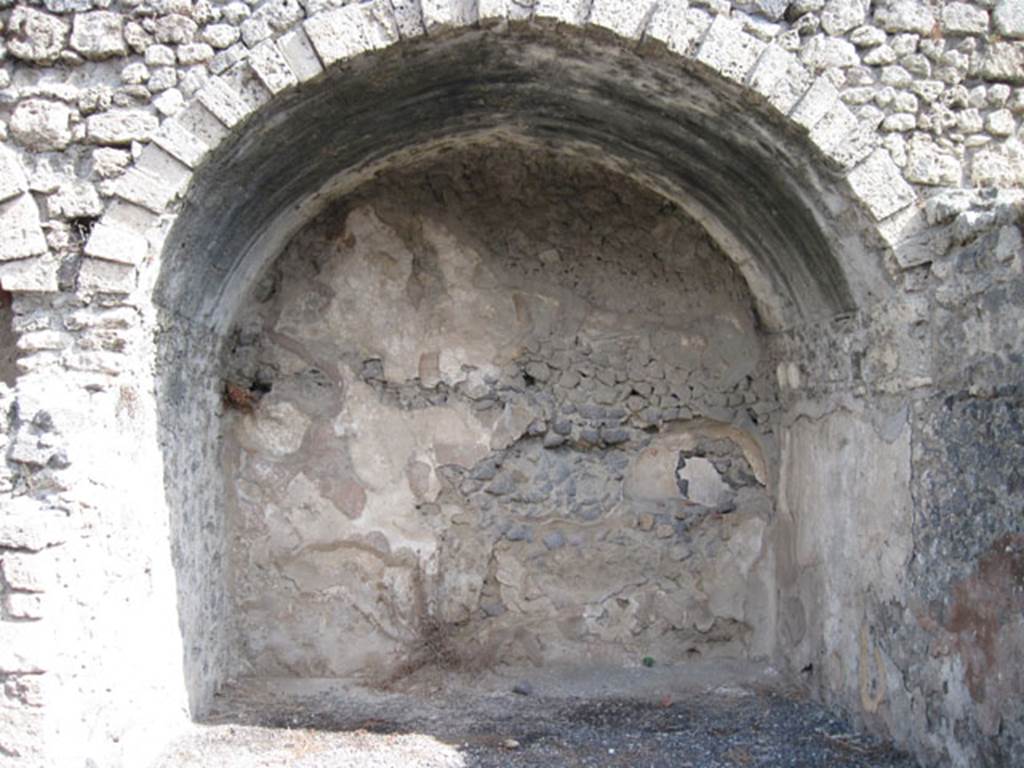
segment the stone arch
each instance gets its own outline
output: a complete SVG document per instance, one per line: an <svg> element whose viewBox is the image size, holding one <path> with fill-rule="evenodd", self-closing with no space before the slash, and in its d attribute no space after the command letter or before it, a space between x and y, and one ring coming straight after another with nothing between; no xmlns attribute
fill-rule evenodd
<svg viewBox="0 0 1024 768"><path fill-rule="evenodd" d="M165 121L129 171L114 183L117 198L91 232L78 278L81 292L138 292L161 308L157 389L165 456L165 478L178 571L179 611L186 647L185 672L194 713L202 713L219 684L231 650L224 588L228 575L223 549L227 533L221 520L215 415L220 407L217 355L239 299L268 259L327 202L381 171L464 138L519 142L583 154L655 189L702 223L746 278L766 329L782 330L856 311L886 298L891 288L880 254L892 224L913 210L914 193L874 134L858 125L826 79L813 80L791 54L744 33L736 22L677 4L540 3L527 18L490 3L407 6L375 0L321 10L299 25L254 47L249 60L210 80L181 112Z"/></svg>
<svg viewBox="0 0 1024 768"><path fill-rule="evenodd" d="M201 275L195 262L178 268L166 262L187 238L181 233L194 219L230 161L242 179L245 152L256 149L255 137L276 134L280 143L284 121L333 89L359 90L349 72L371 83L401 70L403 60L441 69L459 47L484 49L483 39L511 48L575 33L577 42L622 52L631 68L648 67L652 79L630 94L588 94L628 110L651 100L645 119L662 116L674 97L677 116L686 112L687 88L703 89L706 102L722 94L748 132L758 127L746 148L715 136L729 118L720 112L682 153L668 143L688 134L693 124L678 126L678 134L656 136L663 144L643 147L630 158L608 152L612 159L632 163L645 154L649 164L686 155L683 184L648 169L645 176L703 221L741 268L758 298L767 326L781 328L798 320L838 315L878 299L888 290L879 254L884 246L898 248L916 224L915 193L881 144L876 131L859 124L826 77L813 78L793 54L744 32L738 21L671 2L637 4L612 0L539 2L529 9L512 2L449 2L399 3L377 0L320 10L252 48L249 59L208 82L182 111L165 121L115 190L116 197L90 236L80 277L82 291L133 291L139 266L147 292L164 275L158 301L176 313L210 315L212 304L184 306L221 281L224 265L211 263L192 287L170 285L172 273ZM735 185L749 183L747 202L759 197L761 231L776 235L772 243L756 243L750 232L723 221L728 208L721 199L710 205L700 177L717 163L718 175ZM319 173L320 190L287 188L295 199L273 198L279 209L305 197L304 216L355 164L366 168L367 152L335 161L331 177ZM595 114L552 115L550 97L535 132L558 136L571 122L592 119ZM390 142L394 153L411 143L409 132L403 137L376 136L378 146ZM593 132L582 141L607 153L610 142ZM579 65L566 44L556 70ZM693 161L701 151L714 156L703 169ZM606 88L615 79L607 71L595 88ZM379 146L371 154L380 165L387 163ZM796 217L777 203L788 198ZM219 182L222 196L236 182ZM389 104L382 104L378 130ZM165 250L165 238L173 232L171 247ZM789 250L799 255L784 265ZM687 81L664 82L665 75ZM570 74L578 84L582 70Z"/></svg>

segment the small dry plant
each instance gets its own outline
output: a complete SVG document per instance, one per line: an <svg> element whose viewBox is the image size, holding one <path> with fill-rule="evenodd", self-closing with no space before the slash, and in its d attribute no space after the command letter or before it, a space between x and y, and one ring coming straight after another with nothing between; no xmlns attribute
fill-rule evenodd
<svg viewBox="0 0 1024 768"><path fill-rule="evenodd" d="M468 621L450 622L436 615L433 602L428 597L427 579L420 564L413 577L414 602L413 635L396 666L377 682L377 687L386 690L405 682L413 682L412 678L433 677L438 684L451 674L479 674L494 666L498 657L498 643L469 636L471 631ZM424 682L418 678L415 682Z"/></svg>

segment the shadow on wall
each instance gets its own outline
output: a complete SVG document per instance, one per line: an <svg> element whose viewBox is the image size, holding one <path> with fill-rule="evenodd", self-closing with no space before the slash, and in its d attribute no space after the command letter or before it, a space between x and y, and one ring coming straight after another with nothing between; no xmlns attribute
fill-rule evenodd
<svg viewBox="0 0 1024 768"><path fill-rule="evenodd" d="M0 383L13 387L17 378L17 335L14 329L14 314L12 304L12 297L10 293L0 290Z"/></svg>

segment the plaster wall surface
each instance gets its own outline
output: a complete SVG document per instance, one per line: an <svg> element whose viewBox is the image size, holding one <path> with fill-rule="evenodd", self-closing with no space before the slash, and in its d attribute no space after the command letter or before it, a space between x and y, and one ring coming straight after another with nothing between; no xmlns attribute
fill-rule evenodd
<svg viewBox="0 0 1024 768"><path fill-rule="evenodd" d="M381 677L427 661L428 633L444 632L451 666L598 661L632 663L648 653L671 662L708 656L768 657L773 643L772 561L763 537L774 518L765 450L771 455L775 386L745 283L700 227L666 201L613 174L550 154L481 146L379 181L309 225L261 281L230 343L229 380L259 404L229 416L225 460L232 487L229 517L236 607L246 670L252 674ZM743 417L739 427L712 421L730 405Z"/></svg>

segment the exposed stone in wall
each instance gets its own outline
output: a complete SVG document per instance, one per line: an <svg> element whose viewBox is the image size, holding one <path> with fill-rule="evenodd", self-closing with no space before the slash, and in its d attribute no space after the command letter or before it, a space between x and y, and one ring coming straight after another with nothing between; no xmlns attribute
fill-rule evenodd
<svg viewBox="0 0 1024 768"><path fill-rule="evenodd" d="M5 41L0 80L0 134L30 170L30 191L42 203L64 184L85 185L87 199L98 191L104 204L120 198L139 205L146 175L115 181L152 138L168 151L177 173L185 173L208 148L203 124L219 111L230 127L273 94L316 75L339 56L458 24L536 17L607 29L630 38L657 39L734 79L747 81L811 131L815 144L854 163L864 159L879 142L908 181L924 186L1015 186L1024 181L1024 156L1020 144L1022 50L1016 6L1009 0L991 7L954 2L934 7L899 1L868 7L858 3L693 4L681 25L671 4L637 3L628 14L617 4L576 5L560 1L525 9L514 3L489 2L461 13L375 4L381 38L359 36L360 11L315 3L269 2L256 8L200 2L98 6L90 2L14 8L0 12ZM52 287L59 263L73 261L77 252L51 242L48 258L4 266L9 286ZM239 102L218 84L257 76L259 80ZM34 152L59 152L57 165L40 180ZM53 225L82 217L49 213ZM36 244L34 251L19 250L19 261L43 252ZM886 185L889 193L906 191L900 182ZM202 108L188 102L203 91ZM93 256L112 258L98 246ZM177 118L158 131L159 120ZM896 210L877 208L883 218Z"/></svg>
<svg viewBox="0 0 1024 768"><path fill-rule="evenodd" d="M426 622L450 634L451 650L464 664L596 660L634 663L646 653L668 661L703 655L766 656L773 636L771 558L765 555L764 535L773 518L769 471L774 395L749 296L728 262L698 227L665 202L616 176L551 155L489 148L462 153L379 182L326 214L296 239L262 282L235 334L228 378L251 395L229 419L226 465L235 498L231 514L235 601L246 672L387 677L417 659Z"/></svg>
<svg viewBox="0 0 1024 768"><path fill-rule="evenodd" d="M1021 399L1017 387L977 397L966 392L921 401L914 416L918 426L914 448L917 545L920 553L909 573L915 586L911 620L891 618L886 629L894 636L890 643L906 668L905 683L920 699L921 715L936 734L929 745L932 752L962 752L969 761L996 765L1015 761L1024 727L1020 706L1020 666L1006 661L1019 656L1024 643L1024 571L1022 565L1024 490L1021 475ZM965 744L955 734L966 729L977 735ZM940 684L956 668L955 685Z"/></svg>

